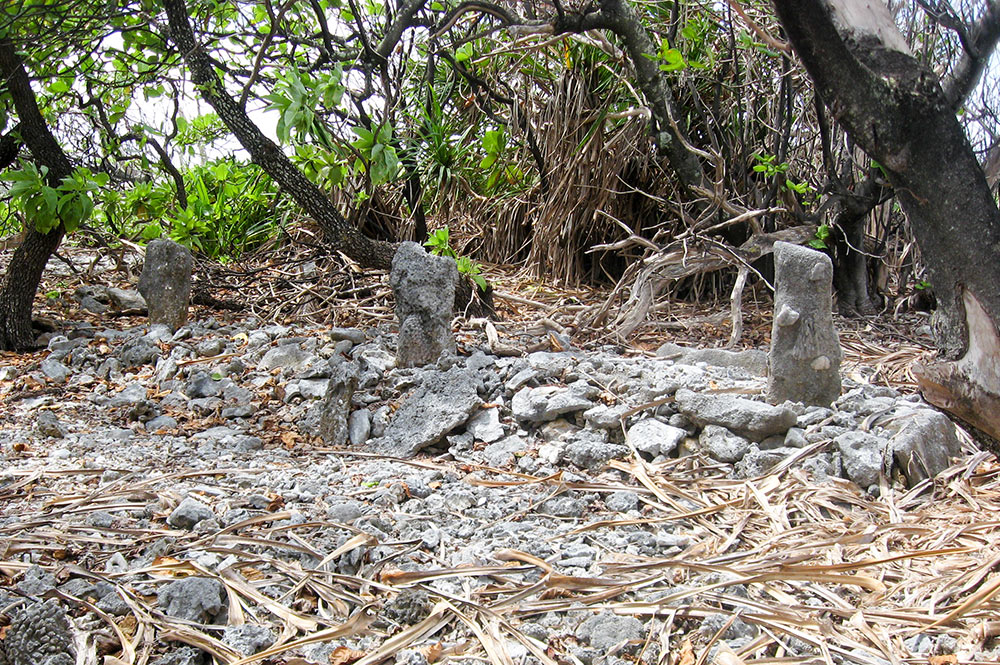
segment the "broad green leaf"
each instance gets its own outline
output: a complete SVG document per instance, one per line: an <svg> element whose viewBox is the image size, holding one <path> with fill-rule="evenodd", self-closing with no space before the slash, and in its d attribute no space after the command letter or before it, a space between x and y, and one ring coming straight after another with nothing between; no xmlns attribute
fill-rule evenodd
<svg viewBox="0 0 1000 665"><path fill-rule="evenodd" d="M474 46L472 42L467 42L458 48L455 53L455 60L458 62L463 62L472 58L474 54Z"/></svg>

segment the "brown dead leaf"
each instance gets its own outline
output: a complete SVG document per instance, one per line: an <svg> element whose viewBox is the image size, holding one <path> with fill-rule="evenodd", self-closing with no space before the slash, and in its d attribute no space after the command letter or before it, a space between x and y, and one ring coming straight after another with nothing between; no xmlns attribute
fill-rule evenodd
<svg viewBox="0 0 1000 665"><path fill-rule="evenodd" d="M696 661L692 644L689 639L685 639L681 645L677 661L678 665L693 665Z"/></svg>
<svg viewBox="0 0 1000 665"><path fill-rule="evenodd" d="M953 654L946 654L942 655L934 655L929 658L929 665L955 665L958 661L957 655Z"/></svg>
<svg viewBox="0 0 1000 665"><path fill-rule="evenodd" d="M39 380L30 374L23 377L24 387L27 390L39 390L45 387L45 383Z"/></svg>
<svg viewBox="0 0 1000 665"><path fill-rule="evenodd" d="M20 453L26 453L31 451L32 449L27 443L23 442L15 442L12 446L12 451Z"/></svg>
<svg viewBox="0 0 1000 665"><path fill-rule="evenodd" d="M295 448L298 442L302 437L297 432L289 431L284 431L278 436L287 450L291 450Z"/></svg>
<svg viewBox="0 0 1000 665"><path fill-rule="evenodd" d="M387 566L378 572L378 580L384 584L393 584L396 579L402 575L404 575L404 571L394 567Z"/></svg>
<svg viewBox="0 0 1000 665"><path fill-rule="evenodd" d="M433 663L439 660L443 653L443 648L442 643L438 642L421 648L417 650L424 656L428 663Z"/></svg>
<svg viewBox="0 0 1000 665"><path fill-rule="evenodd" d="M251 581L263 579L265 578L265 574L257 568L250 566L246 566L239 569L244 578Z"/></svg>
<svg viewBox="0 0 1000 665"><path fill-rule="evenodd" d="M335 648L328 658L331 665L345 665L360 659L366 655L365 652L357 650L344 646L340 646Z"/></svg>
<svg viewBox="0 0 1000 665"><path fill-rule="evenodd" d="M128 638L134 637L138 624L137 620L133 614L128 614L121 619L121 620L117 622L118 627Z"/></svg>

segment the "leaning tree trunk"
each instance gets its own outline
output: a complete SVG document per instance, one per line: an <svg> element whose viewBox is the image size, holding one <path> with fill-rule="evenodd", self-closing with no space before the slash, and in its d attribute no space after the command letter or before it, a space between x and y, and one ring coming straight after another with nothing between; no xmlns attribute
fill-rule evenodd
<svg viewBox="0 0 1000 665"><path fill-rule="evenodd" d="M884 4L867 0L773 0L778 14L789 38L834 116L857 144L882 165L909 219L940 303L934 322L938 345L947 357L962 359L925 368L922 381L926 398L962 417L994 437L1000 439L1000 414L995 413L1000 394L1000 351L996 325L1000 318L1000 271L996 265L1000 250L1000 214L987 181L937 77L914 58Z"/></svg>
<svg viewBox="0 0 1000 665"><path fill-rule="evenodd" d="M45 265L62 240L64 233L62 224L46 234L39 233L31 224L31 220L24 220L27 226L23 240L14 253L0 285L0 348L8 350L26 350L34 344L34 336L31 325L31 308ZM23 143L27 146L36 162L48 168L47 178L50 185L55 186L72 173L72 166L42 117L26 71L13 43L6 37L0 40L0 74L13 103L19 119L19 132Z"/></svg>
<svg viewBox="0 0 1000 665"><path fill-rule="evenodd" d="M332 246L363 266L372 268L389 269L395 250L394 244L369 239L340 214L326 195L295 166L274 142L265 136L236 101L226 93L223 83L216 73L212 61L195 38L190 22L185 0L164 0L169 26L169 37L188 66L195 86L250 155L252 160L267 172L321 227L327 240Z"/></svg>
<svg viewBox="0 0 1000 665"><path fill-rule="evenodd" d="M876 309L872 301L868 277L868 256L865 252L865 227L869 215L883 199L883 188L870 175L852 191L843 190L839 209L834 222L836 256L834 280L840 314L847 316L872 315Z"/></svg>

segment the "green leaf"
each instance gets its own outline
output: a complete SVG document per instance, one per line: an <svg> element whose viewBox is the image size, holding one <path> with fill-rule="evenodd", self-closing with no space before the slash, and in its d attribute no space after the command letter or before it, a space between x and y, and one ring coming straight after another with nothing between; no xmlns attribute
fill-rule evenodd
<svg viewBox="0 0 1000 665"><path fill-rule="evenodd" d="M141 238L146 241L151 241L160 238L163 234L162 226L158 223L145 224L140 233Z"/></svg>
<svg viewBox="0 0 1000 665"><path fill-rule="evenodd" d="M474 46L472 42L467 42L458 48L455 53L455 60L458 62L463 62L471 59L474 55Z"/></svg>
<svg viewBox="0 0 1000 665"><path fill-rule="evenodd" d="M683 56L680 51L674 48L669 48L664 51L661 50L660 58L662 61L659 67L662 71L676 71L683 70L687 65Z"/></svg>
<svg viewBox="0 0 1000 665"><path fill-rule="evenodd" d="M67 92L70 90L70 83L63 79L57 79L51 83L48 87L48 91L54 94L59 94Z"/></svg>
<svg viewBox="0 0 1000 665"><path fill-rule="evenodd" d="M371 148L375 143L375 135L370 131L361 127L353 127L352 131L360 138L352 143L352 145L359 150L363 150Z"/></svg>

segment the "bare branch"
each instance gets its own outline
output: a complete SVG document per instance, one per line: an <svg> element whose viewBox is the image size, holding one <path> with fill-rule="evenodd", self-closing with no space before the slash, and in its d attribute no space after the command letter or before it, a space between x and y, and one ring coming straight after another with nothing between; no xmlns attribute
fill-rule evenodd
<svg viewBox="0 0 1000 665"><path fill-rule="evenodd" d="M950 77L944 84L945 95L953 108L957 109L976 86L1000 38L1000 1L990 0L984 13L969 31L970 39L962 58L955 68Z"/></svg>

